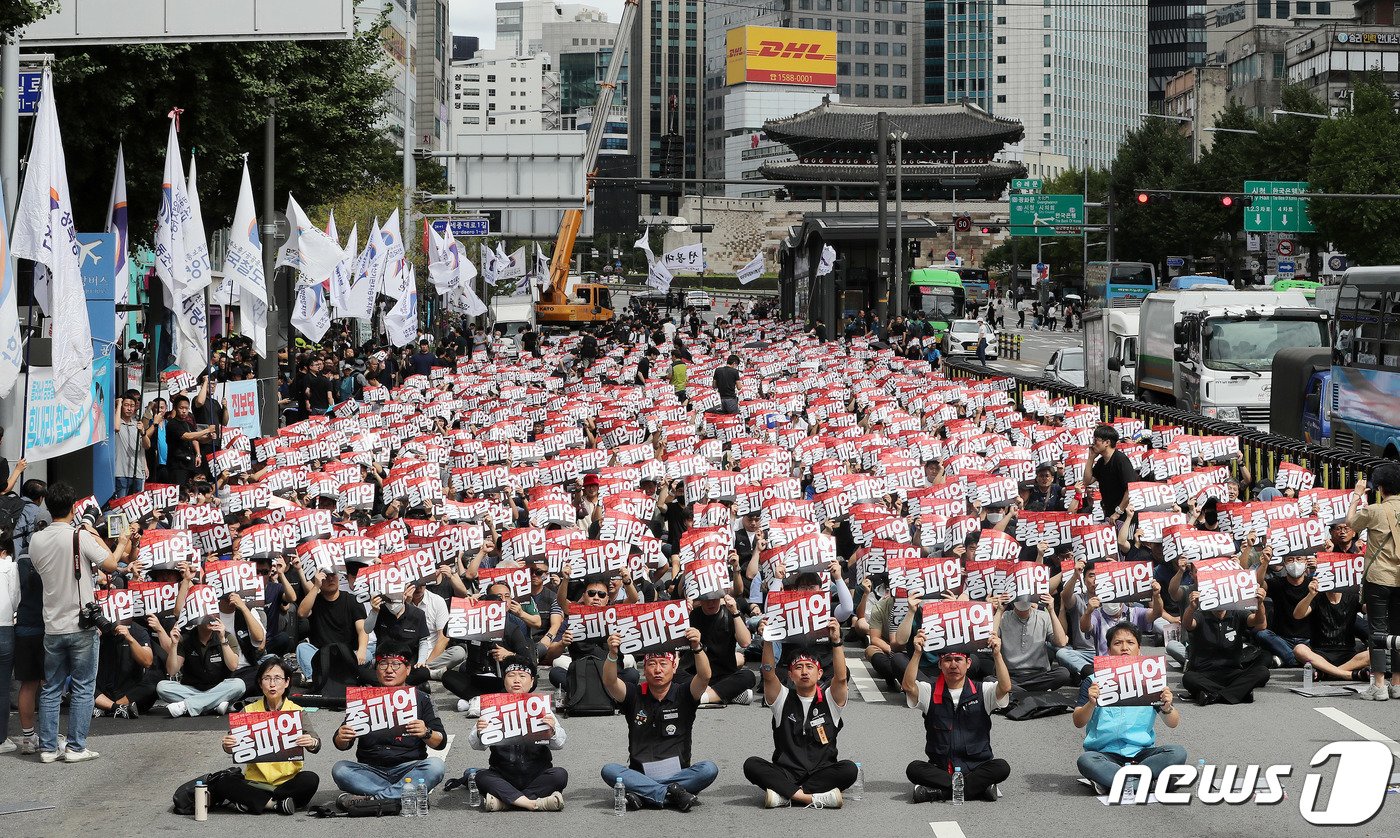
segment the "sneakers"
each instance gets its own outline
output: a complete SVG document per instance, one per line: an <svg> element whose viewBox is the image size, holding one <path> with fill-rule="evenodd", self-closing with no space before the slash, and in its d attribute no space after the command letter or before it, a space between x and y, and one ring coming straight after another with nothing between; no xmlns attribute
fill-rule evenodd
<svg viewBox="0 0 1400 838"><path fill-rule="evenodd" d="M1000 796L997 784L993 784L988 786L981 797L985 801L994 803L998 801Z"/></svg>
<svg viewBox="0 0 1400 838"><path fill-rule="evenodd" d="M32 755L38 753L39 747L39 741L37 733L32 734L22 735L18 741L20 755Z"/></svg>
<svg viewBox="0 0 1400 838"><path fill-rule="evenodd" d="M215 715L224 716L228 714L230 707L230 702L226 701L220 701L214 709Z"/></svg>
<svg viewBox="0 0 1400 838"><path fill-rule="evenodd" d="M730 703L732 704L747 705L751 704L755 696L755 691L752 689L747 689L734 698Z"/></svg>
<svg viewBox="0 0 1400 838"><path fill-rule="evenodd" d="M839 789L833 789L829 791L811 795L812 801L808 807L818 809L829 808L838 809L842 807L843 803L843 795Z"/></svg>
<svg viewBox="0 0 1400 838"><path fill-rule="evenodd" d="M478 696L471 699L459 699L457 706L458 711L464 713L470 718L477 718L480 714L480 700Z"/></svg>
<svg viewBox="0 0 1400 838"><path fill-rule="evenodd" d="M48 764L52 763L60 759L60 755L57 751L52 752L46 751L39 754L41 763Z"/></svg>
<svg viewBox="0 0 1400 838"><path fill-rule="evenodd" d="M1096 795L1101 796L1107 795L1109 793L1109 789L1103 785L1097 782L1091 781L1091 784Z"/></svg>
<svg viewBox="0 0 1400 838"><path fill-rule="evenodd" d="M626 807L627 811L639 811L646 807L645 802L641 796L633 792L625 792Z"/></svg>
<svg viewBox="0 0 1400 838"><path fill-rule="evenodd" d="M171 718L177 718L188 715L188 705L183 701L178 701L166 705L165 709Z"/></svg>
<svg viewBox="0 0 1400 838"><path fill-rule="evenodd" d="M5 754L12 753L18 750L19 746L14 742L8 739L0 740L0 754Z"/></svg>
<svg viewBox="0 0 1400 838"><path fill-rule="evenodd" d="M562 811L564 804L562 792L557 791L548 796L537 799L537 811L549 811L553 812Z"/></svg>
<svg viewBox="0 0 1400 838"><path fill-rule="evenodd" d="M1390 698L1400 700L1400 685L1391 684L1388 688L1388 693Z"/></svg>
<svg viewBox="0 0 1400 838"><path fill-rule="evenodd" d="M922 785L916 784L913 788L910 802L916 804L937 801L941 801L945 799L942 790Z"/></svg>
<svg viewBox="0 0 1400 838"><path fill-rule="evenodd" d="M483 810L487 812L499 812L504 811L508 808L505 803L495 796L491 794L485 794L483 800Z"/></svg>
<svg viewBox="0 0 1400 838"><path fill-rule="evenodd" d="M790 801L784 799L775 791L771 789L765 789L764 809L772 809L779 808L790 805Z"/></svg>
<svg viewBox="0 0 1400 838"><path fill-rule="evenodd" d="M671 783L666 788L665 802L676 810L683 813L688 812L697 802L696 796L677 783Z"/></svg>
<svg viewBox="0 0 1400 838"><path fill-rule="evenodd" d="M93 760L98 758L100 754L90 749L85 748L78 751L70 750L66 750L63 755L63 760L68 763L78 763Z"/></svg>
<svg viewBox="0 0 1400 838"><path fill-rule="evenodd" d="M296 810L296 804L293 798L287 797L276 801L274 811L281 815L290 816L295 814Z"/></svg>
<svg viewBox="0 0 1400 838"><path fill-rule="evenodd" d="M351 808L354 804L374 799L367 795L357 795L347 792L343 792L337 796L335 806L343 812L349 812Z"/></svg>
<svg viewBox="0 0 1400 838"><path fill-rule="evenodd" d="M132 720L138 719L140 715L139 708L133 703L127 703L125 704L117 705L113 713L114 718Z"/></svg>
<svg viewBox="0 0 1400 838"><path fill-rule="evenodd" d="M1386 686L1371 683L1366 689L1359 693L1359 697L1364 700L1379 701L1387 701L1391 697L1389 691Z"/></svg>

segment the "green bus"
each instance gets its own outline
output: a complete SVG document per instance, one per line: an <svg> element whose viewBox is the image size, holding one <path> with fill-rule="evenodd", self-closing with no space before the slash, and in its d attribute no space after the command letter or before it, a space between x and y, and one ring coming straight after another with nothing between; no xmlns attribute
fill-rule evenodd
<svg viewBox="0 0 1400 838"><path fill-rule="evenodd" d="M910 272L908 294L908 313L923 312L931 326L934 337L941 339L947 331L951 321L962 317L965 303L965 292L962 277L954 270L938 268L920 268Z"/></svg>
<svg viewBox="0 0 1400 838"><path fill-rule="evenodd" d="M1316 281L1297 279L1280 279L1274 281L1272 287L1273 291L1299 290L1308 301L1313 301L1316 296L1317 290L1322 284Z"/></svg>

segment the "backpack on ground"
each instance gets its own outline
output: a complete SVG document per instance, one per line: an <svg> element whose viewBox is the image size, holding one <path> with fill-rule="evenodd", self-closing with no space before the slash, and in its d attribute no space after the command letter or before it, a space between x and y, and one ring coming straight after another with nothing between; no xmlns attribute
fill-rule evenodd
<svg viewBox="0 0 1400 838"><path fill-rule="evenodd" d="M210 787L209 800L209 806L213 808L227 801L216 797L212 790L212 786L215 781L224 779L229 776L242 773L242 768L235 766L199 776L180 785L172 796L172 812L177 815L191 816L195 813L194 800L194 794L197 783L203 781L206 787Z"/></svg>
<svg viewBox="0 0 1400 838"><path fill-rule="evenodd" d="M593 656L584 656L573 659L568 669L566 681L565 712L567 716L596 715L611 715L615 709L611 698L604 689L601 674L603 661Z"/></svg>

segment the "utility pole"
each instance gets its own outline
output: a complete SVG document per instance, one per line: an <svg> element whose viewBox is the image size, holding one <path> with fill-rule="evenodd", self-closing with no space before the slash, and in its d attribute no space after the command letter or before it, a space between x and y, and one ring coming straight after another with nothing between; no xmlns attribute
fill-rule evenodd
<svg viewBox="0 0 1400 838"><path fill-rule="evenodd" d="M411 91L414 80L413 65L413 53L417 34L415 9L417 3L407 3L404 8L407 18L405 52L405 65L403 83L404 100L403 155L403 239L406 251L412 239L416 238L413 223L413 197L416 186L416 176L415 159L413 155L414 141L413 109L411 103Z"/></svg>
<svg viewBox="0 0 1400 838"><path fill-rule="evenodd" d="M0 49L0 77L3 81L3 87L8 93L0 110L0 184L3 184L5 215L13 225L19 194L19 127L18 98L14 93L18 81L19 69L19 37L15 34L4 41Z"/></svg>
<svg viewBox="0 0 1400 838"><path fill-rule="evenodd" d="M268 300L268 312L265 334L265 343L270 356L258 358L258 376L261 385L260 414L260 427L264 437L276 434L280 412L277 351L290 343L290 324L283 333L284 312L279 310L276 277L276 261L278 245L278 229L275 206L275 181L274 177L276 120L276 100L270 96L266 101L268 111L264 128L263 207L261 238L265 288ZM285 316L290 317L291 309L287 306ZM288 364L292 363L288 349Z"/></svg>
<svg viewBox="0 0 1400 838"><path fill-rule="evenodd" d="M902 233L903 208L902 201L902 143L907 134L902 131L897 131L892 134L895 144L895 207L893 268L890 295L892 316L903 316L905 289L905 283L903 262L905 244Z"/></svg>
<svg viewBox="0 0 1400 838"><path fill-rule="evenodd" d="M889 280L888 176L887 171L889 144L889 121L887 112L881 111L877 115L878 160L877 187L878 220L877 277L873 293L876 316L881 322L886 319L888 311L887 303L883 301L882 294L888 294Z"/></svg>

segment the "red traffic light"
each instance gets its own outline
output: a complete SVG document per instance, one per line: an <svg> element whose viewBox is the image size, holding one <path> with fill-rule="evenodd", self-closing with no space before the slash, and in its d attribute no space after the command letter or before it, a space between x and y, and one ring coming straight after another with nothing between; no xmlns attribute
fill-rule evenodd
<svg viewBox="0 0 1400 838"><path fill-rule="evenodd" d="M1136 199L1139 204L1145 205L1151 202L1151 194L1144 192L1140 192L1136 194Z"/></svg>
<svg viewBox="0 0 1400 838"><path fill-rule="evenodd" d="M1235 197L1228 195L1220 197L1220 203L1222 207L1229 208L1235 206Z"/></svg>

